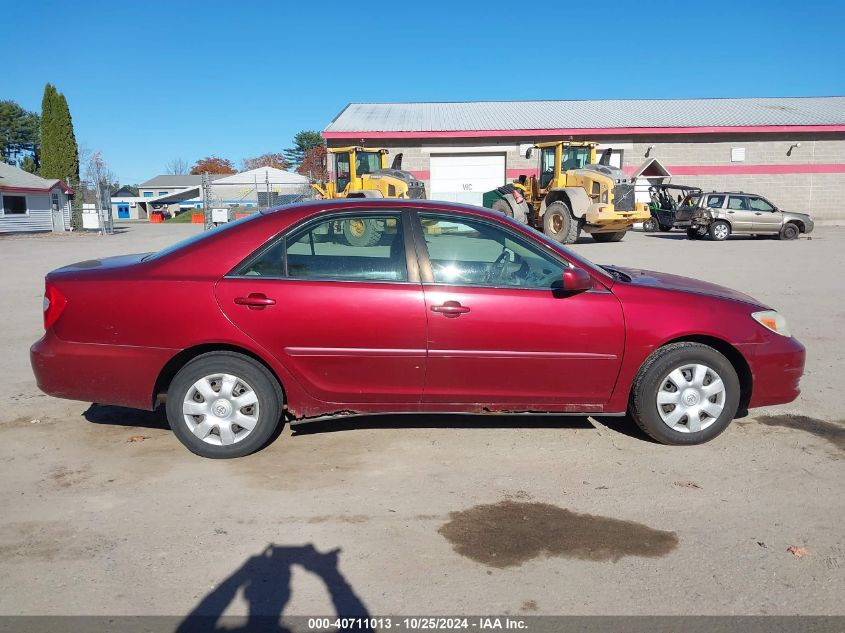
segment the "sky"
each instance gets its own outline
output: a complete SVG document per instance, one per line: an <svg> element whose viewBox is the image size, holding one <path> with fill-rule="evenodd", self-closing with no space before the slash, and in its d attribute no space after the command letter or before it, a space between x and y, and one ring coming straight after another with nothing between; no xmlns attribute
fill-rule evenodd
<svg viewBox="0 0 845 633"><path fill-rule="evenodd" d="M51 82L67 97L80 147L99 151L122 184L138 184L162 172L169 161L179 157L191 163L207 155L220 155L240 166L241 159L290 147L293 134L302 129L322 130L349 102L790 96L845 95L845 2L722 1L552 2L317 2L124 1L120 2L0 0L5 33L39 35L30 39L7 38L0 74L0 97L38 112L45 83Z"/></svg>

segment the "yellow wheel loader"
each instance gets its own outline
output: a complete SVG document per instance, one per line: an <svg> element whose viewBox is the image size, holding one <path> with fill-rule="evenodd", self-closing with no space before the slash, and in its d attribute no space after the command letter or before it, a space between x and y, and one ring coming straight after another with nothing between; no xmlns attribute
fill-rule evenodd
<svg viewBox="0 0 845 633"><path fill-rule="evenodd" d="M311 184L321 199L350 198L356 197L373 198L425 199L425 184L409 172L401 170L402 153L397 155L392 166L388 169L386 159L389 150L381 148L366 148L359 146L332 148L327 151L333 162L333 180L324 184Z"/></svg>
<svg viewBox="0 0 845 633"><path fill-rule="evenodd" d="M397 155L391 167L387 168L386 159L389 150L381 148L366 148L359 145L327 150L333 161L333 179L328 183L310 185L316 190L318 198L326 199L347 198L377 198L422 199L426 197L424 183L408 172L401 169L402 154ZM384 235L396 232L395 222L365 219L352 219L335 222L330 229L332 239L344 242L353 246L370 246L378 243Z"/></svg>
<svg viewBox="0 0 845 633"><path fill-rule="evenodd" d="M484 205L519 219L525 218L526 223L561 243L574 243L582 231L588 233L598 242L619 242L635 222L643 222L651 216L647 204L635 202L635 185L621 170L607 164L609 151L596 164L596 142L555 141L535 144L534 148L539 150L539 176L522 176L513 184L485 194Z"/></svg>

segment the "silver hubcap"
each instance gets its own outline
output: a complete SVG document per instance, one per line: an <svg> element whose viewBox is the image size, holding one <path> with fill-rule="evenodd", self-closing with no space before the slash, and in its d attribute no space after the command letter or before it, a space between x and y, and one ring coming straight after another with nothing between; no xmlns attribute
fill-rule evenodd
<svg viewBox="0 0 845 633"><path fill-rule="evenodd" d="M725 239L728 234L728 230L726 226L721 224L716 226L714 230L715 236L719 239Z"/></svg>
<svg viewBox="0 0 845 633"><path fill-rule="evenodd" d="M258 396L248 383L236 376L228 374L216 374L204 377L194 383L188 391L183 402L183 416L186 424L191 432L204 442L215 445L230 445L243 440L250 434L257 424L259 412Z"/></svg>
<svg viewBox="0 0 845 633"><path fill-rule="evenodd" d="M678 432L693 433L701 431L712 425L721 414L724 408L726 392L722 379L712 368L701 364L688 364L673 370L662 381L656 397L656 405L661 418L668 427Z"/></svg>

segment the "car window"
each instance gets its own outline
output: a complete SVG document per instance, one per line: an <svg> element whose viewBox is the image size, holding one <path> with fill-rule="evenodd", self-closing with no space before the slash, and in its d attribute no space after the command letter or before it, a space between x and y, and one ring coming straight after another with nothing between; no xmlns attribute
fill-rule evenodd
<svg viewBox="0 0 845 633"><path fill-rule="evenodd" d="M712 208L720 208L723 206L725 197L724 195L711 195L707 197L707 202L706 206Z"/></svg>
<svg viewBox="0 0 845 633"><path fill-rule="evenodd" d="M769 212L774 211L774 207L765 200L759 197L749 197L748 200L749 206L751 210L760 211L764 211Z"/></svg>
<svg viewBox="0 0 845 633"><path fill-rule="evenodd" d="M278 241L247 262L236 274L246 276L253 276L372 281L406 281L408 277L401 217L397 215L366 215L327 219L292 232L289 236Z"/></svg>
<svg viewBox="0 0 845 633"><path fill-rule="evenodd" d="M730 196L728 204L728 208L734 210L748 210L748 202L746 197L742 196Z"/></svg>
<svg viewBox="0 0 845 633"><path fill-rule="evenodd" d="M562 274L567 265L520 238L507 231L483 222L450 219L422 214L420 217L435 283L458 285L551 289L560 285Z"/></svg>

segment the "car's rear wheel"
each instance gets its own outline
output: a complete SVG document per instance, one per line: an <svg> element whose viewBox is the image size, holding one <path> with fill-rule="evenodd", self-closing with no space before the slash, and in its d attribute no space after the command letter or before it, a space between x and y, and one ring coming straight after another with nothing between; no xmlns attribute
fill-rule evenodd
<svg viewBox="0 0 845 633"><path fill-rule="evenodd" d="M789 223L784 225L781 229L779 236L781 240L793 240L799 237L800 231L799 227L793 223Z"/></svg>
<svg viewBox="0 0 845 633"><path fill-rule="evenodd" d="M176 374L168 390L166 410L169 424L175 435L189 450L203 457L216 458L230 458L244 456L262 448L272 436L279 422L283 397L281 389L273 375L261 364L246 356L232 352L212 352L193 359Z"/></svg>
<svg viewBox="0 0 845 633"><path fill-rule="evenodd" d="M699 343L684 342L667 345L655 351L642 366L633 385L629 406L633 418L644 432L661 443L673 445L688 445L704 443L719 435L730 423L736 414L740 399L740 386L738 376L730 361L715 349Z"/></svg>
<svg viewBox="0 0 845 633"><path fill-rule="evenodd" d="M653 217L651 217L643 222L643 227L642 227L645 232L655 232L658 228L658 224L657 220Z"/></svg>
<svg viewBox="0 0 845 633"><path fill-rule="evenodd" d="M715 241L723 241L727 239L731 232L731 227L727 222L721 221L716 221L711 224L708 232L711 239Z"/></svg>

